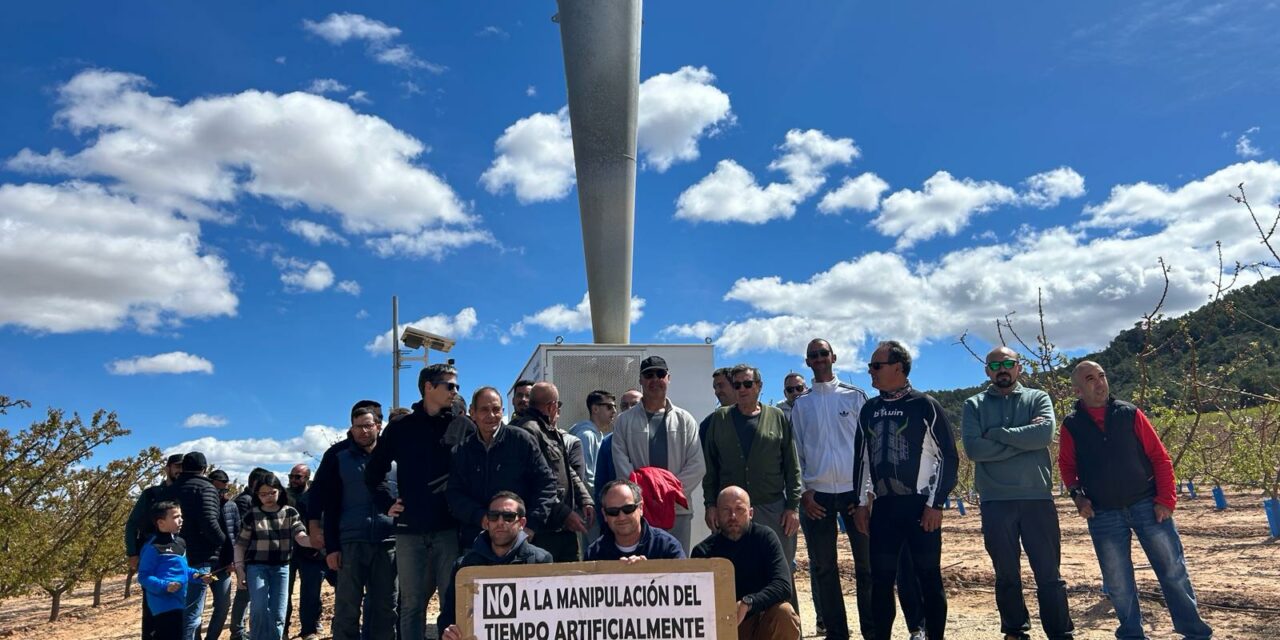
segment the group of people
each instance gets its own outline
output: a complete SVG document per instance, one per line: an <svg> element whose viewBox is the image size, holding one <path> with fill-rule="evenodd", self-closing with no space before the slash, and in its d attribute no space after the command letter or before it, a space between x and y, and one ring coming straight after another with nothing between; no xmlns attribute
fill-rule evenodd
<svg viewBox="0 0 1280 640"><path fill-rule="evenodd" d="M642 360L637 390L591 392L585 399L589 419L568 427L558 423L563 404L554 383L521 380L511 388L512 416L506 421L503 392L482 386L462 402L457 369L450 364L428 365L418 375L422 399L384 427L380 405L366 400L353 406L347 438L326 451L309 487L295 498L268 471L249 478L248 504L222 497L199 452L169 459L172 484L143 491L125 541L145 591L143 637L197 638L206 585L212 580L215 604L208 639L221 631L218 574L228 571L248 587L251 638L281 638L286 622L290 564L300 576L303 634L314 633L319 611L305 601L328 570L337 584L332 638L425 638L427 602L438 592L442 607L436 626L444 639L461 639L454 615L456 572L464 567L597 560L622 562L722 556L734 565L739 637L785 640L801 636L794 573L798 534L805 536L818 631L826 638L850 638L837 560L839 532L845 531L852 550L860 634L864 639L889 640L899 603L912 639L945 637L947 599L941 576L942 518L958 474L957 439L940 403L910 386L911 354L895 340L880 343L867 366L876 397L836 378L837 355L827 340L813 339L804 354L813 381L791 372L784 379L785 400L774 406L760 402L762 375L750 364L715 370L711 383L720 406L699 422L666 395L673 374L659 355ZM1085 360L1071 374L1078 403L1059 426L1048 394L1022 385L1018 354L1000 346L983 364L991 385L965 402L959 438L974 465L984 540L994 568L1001 631L1006 639L1030 638L1030 616L1023 598L1020 564L1024 549L1034 575L1042 627L1050 640L1074 637L1065 584L1059 573L1060 540L1049 445L1059 433L1061 477L1089 528L1106 588L1120 622L1117 638L1145 638L1130 554L1131 535L1137 534L1161 585L1176 631L1190 639L1212 637L1200 616L1172 516L1176 501L1170 457L1140 409L1111 397L1102 366ZM701 488L711 535L694 545L690 499ZM163 617L169 630L180 599L185 605L181 636L155 625ZM244 617L231 606L233 638ZM304 568L307 550L318 560Z"/></svg>

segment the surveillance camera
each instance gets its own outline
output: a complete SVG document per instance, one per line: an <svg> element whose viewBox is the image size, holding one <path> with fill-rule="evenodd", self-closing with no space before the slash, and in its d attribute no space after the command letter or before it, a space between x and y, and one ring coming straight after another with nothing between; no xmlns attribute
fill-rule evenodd
<svg viewBox="0 0 1280 640"><path fill-rule="evenodd" d="M425 348L442 352L449 352L455 344L454 340L412 327L406 327L402 333L401 340L404 345L411 349Z"/></svg>

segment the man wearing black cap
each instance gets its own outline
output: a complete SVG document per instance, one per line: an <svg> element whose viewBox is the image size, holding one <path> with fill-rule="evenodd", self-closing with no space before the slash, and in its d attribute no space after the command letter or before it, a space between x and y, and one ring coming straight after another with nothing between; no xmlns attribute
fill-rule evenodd
<svg viewBox="0 0 1280 640"><path fill-rule="evenodd" d="M174 454L169 456L163 469L164 476L161 483L143 490L136 501L127 520L124 533L126 554L130 572L137 572L140 548L150 534L153 526L149 521L152 504L168 498L171 486L181 472L182 454ZM142 638L151 638L151 614L146 602L146 593L142 590Z"/></svg>
<svg viewBox="0 0 1280 640"><path fill-rule="evenodd" d="M207 464L204 454L198 451L185 454L181 460L182 471L173 485L173 497L181 505L183 517L181 535L186 544L188 564L198 573L208 573L213 569L226 536L220 523L222 508L218 490L208 478L204 476ZM184 618L184 639L194 640L202 615L207 585L196 580L187 586L187 601Z"/></svg>
<svg viewBox="0 0 1280 640"><path fill-rule="evenodd" d="M673 405L667 397L670 374L665 360L659 356L650 356L641 361L640 383L642 390L641 403L617 416L612 443L612 450L617 478L626 480L635 469L651 466L668 470L680 481L686 497L701 483L705 474L705 462L699 438L699 426L689 412ZM675 525L669 530L679 541L687 554L690 549L692 511L677 504L675 508Z"/></svg>

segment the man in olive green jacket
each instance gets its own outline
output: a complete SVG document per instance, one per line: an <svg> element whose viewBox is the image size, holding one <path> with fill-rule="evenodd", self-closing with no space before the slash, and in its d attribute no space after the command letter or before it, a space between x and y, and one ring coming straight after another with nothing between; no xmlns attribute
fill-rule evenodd
<svg viewBox="0 0 1280 640"><path fill-rule="evenodd" d="M716 496L727 486L740 486L748 492L755 512L754 521L775 531L790 567L794 562L799 524L798 507L802 488L799 461L790 422L778 408L760 403L761 377L757 368L739 364L730 371L730 378L737 395L737 405L719 408L711 417L704 444L707 471L702 483L707 512L706 519L711 530L716 531Z"/></svg>

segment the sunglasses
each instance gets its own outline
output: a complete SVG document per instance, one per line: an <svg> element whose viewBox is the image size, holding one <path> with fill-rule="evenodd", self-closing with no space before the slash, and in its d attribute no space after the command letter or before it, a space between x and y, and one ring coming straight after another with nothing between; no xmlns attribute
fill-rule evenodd
<svg viewBox="0 0 1280 640"><path fill-rule="evenodd" d="M820 349L822 350L809 351L806 356L810 359L814 359L822 357L827 357L831 355L831 351L826 349Z"/></svg>
<svg viewBox="0 0 1280 640"><path fill-rule="evenodd" d="M432 383L434 387L446 386L450 392L457 392L461 390L461 386L459 384L451 382L443 382L439 383Z"/></svg>
<svg viewBox="0 0 1280 640"><path fill-rule="evenodd" d="M796 386L788 386L784 388L786 393L800 393L806 390L804 385L798 385Z"/></svg>
<svg viewBox="0 0 1280 640"><path fill-rule="evenodd" d="M508 523L513 523L518 519L524 517L524 513L516 511L503 511L491 510L486 513L487 519L492 522L496 522L502 520Z"/></svg>
<svg viewBox="0 0 1280 640"><path fill-rule="evenodd" d="M629 515L633 513L638 509L640 505L636 503L631 503L616 507L604 507L603 510L606 516L612 517L616 517L621 514Z"/></svg>
<svg viewBox="0 0 1280 640"><path fill-rule="evenodd" d="M1002 361L995 361L987 363L987 367L992 371L999 371L1002 367L1005 369L1012 370L1018 363L1014 360L1004 360Z"/></svg>
<svg viewBox="0 0 1280 640"><path fill-rule="evenodd" d="M890 361L877 362L873 361L868 363L869 370L878 371L883 367L895 363Z"/></svg>
<svg viewBox="0 0 1280 640"><path fill-rule="evenodd" d="M750 389L755 386L755 380L746 380L744 381L736 381L732 382L733 389L740 389L744 388Z"/></svg>
<svg viewBox="0 0 1280 640"><path fill-rule="evenodd" d="M661 369L653 369L646 371L641 374L643 379L665 378L667 375L667 370Z"/></svg>

